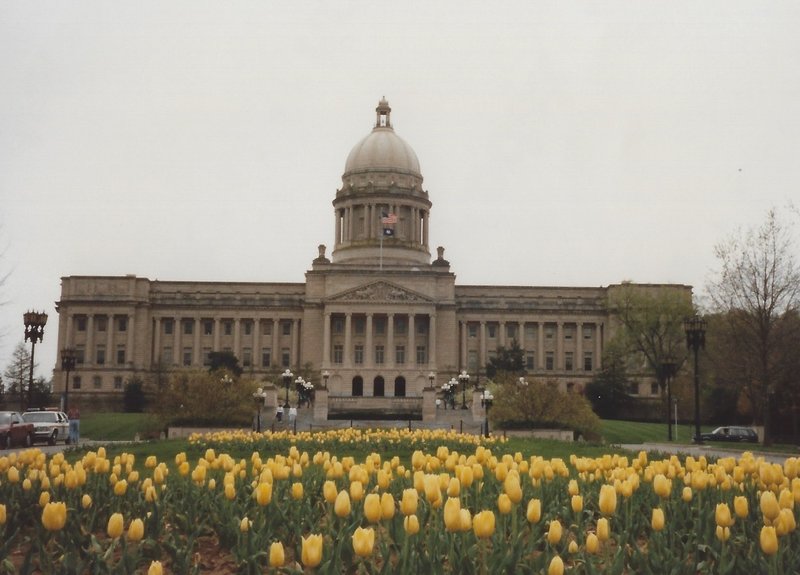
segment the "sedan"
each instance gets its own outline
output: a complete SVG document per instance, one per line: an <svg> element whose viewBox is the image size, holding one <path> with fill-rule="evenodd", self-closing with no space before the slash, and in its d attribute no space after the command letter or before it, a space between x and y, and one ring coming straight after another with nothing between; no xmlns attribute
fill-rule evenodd
<svg viewBox="0 0 800 575"><path fill-rule="evenodd" d="M701 440L706 441L748 442L758 443L758 435L753 428L737 426L723 426L715 429L710 433L701 433Z"/></svg>
<svg viewBox="0 0 800 575"><path fill-rule="evenodd" d="M68 445L70 441L69 436L69 420L66 414L60 411L38 410L25 412L22 416L25 421L34 425L34 441L46 442L50 445L54 445L58 441L63 441Z"/></svg>
<svg viewBox="0 0 800 575"><path fill-rule="evenodd" d="M0 414L0 447L6 448L15 445L21 445L29 448L33 442L33 427L30 423L26 423L22 418L18 412L8 411L2 411Z"/></svg>

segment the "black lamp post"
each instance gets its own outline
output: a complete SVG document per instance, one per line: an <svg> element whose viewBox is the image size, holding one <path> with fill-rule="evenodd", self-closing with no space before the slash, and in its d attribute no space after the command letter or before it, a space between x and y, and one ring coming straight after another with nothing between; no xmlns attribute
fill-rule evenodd
<svg viewBox="0 0 800 575"><path fill-rule="evenodd" d="M256 426L256 432L259 433L261 432L261 413L263 405L265 400L266 394L260 386L253 394L254 403L255 402L257 407Z"/></svg>
<svg viewBox="0 0 800 575"><path fill-rule="evenodd" d="M461 409L464 410L468 409L466 402L466 386L469 381L470 377L466 370L462 370L458 377L458 379L462 386L462 404Z"/></svg>
<svg viewBox="0 0 800 575"><path fill-rule="evenodd" d="M661 363L661 371L666 383L667 399L666 418L668 430L668 442L673 440L671 417L672 396L671 389L671 381L675 374L677 365L674 359L670 357L666 357Z"/></svg>
<svg viewBox="0 0 800 575"><path fill-rule="evenodd" d="M684 327L687 338L687 348L694 351L694 380L695 402L695 432L694 443L701 444L703 443L700 430L700 406L698 353L700 349L704 349L705 341L706 322L700 315L695 315L684 320Z"/></svg>
<svg viewBox="0 0 800 575"><path fill-rule="evenodd" d="M30 362L29 381L27 393L28 397L28 408L32 402L35 344L43 340L44 329L48 317L46 313L29 311L24 314L24 323L25 327L24 338L25 341L31 341L32 346ZM24 398L22 390L20 388L20 401L21 411L24 411Z"/></svg>
<svg viewBox="0 0 800 575"><path fill-rule="evenodd" d="M493 403L493 396L488 389L484 389L483 393L481 397L481 403L485 410L485 437L489 438L490 434L489 429L489 412L491 407Z"/></svg>
<svg viewBox="0 0 800 575"><path fill-rule="evenodd" d="M65 370L65 377L64 400L63 411L66 412L69 410L69 380L70 372L75 369L76 361L76 353L74 349L70 348L65 348L61 350L61 367L64 372Z"/></svg>
<svg viewBox="0 0 800 575"><path fill-rule="evenodd" d="M282 376L286 392L284 408L287 409L290 407L289 400L289 387L292 380L293 374L288 368L283 372Z"/></svg>

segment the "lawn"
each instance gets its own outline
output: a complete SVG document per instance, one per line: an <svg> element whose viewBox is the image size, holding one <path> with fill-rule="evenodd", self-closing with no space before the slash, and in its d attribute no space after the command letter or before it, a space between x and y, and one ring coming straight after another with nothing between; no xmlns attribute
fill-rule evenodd
<svg viewBox="0 0 800 575"><path fill-rule="evenodd" d="M614 445L634 443L667 442L667 425L663 423L655 423L612 420L602 420L602 435L606 443ZM683 444L691 443L694 432L694 424L679 424L677 431L677 440L673 439L674 443ZM711 431L713 427L701 426L701 432ZM675 429L673 425L673 438L675 437Z"/></svg>

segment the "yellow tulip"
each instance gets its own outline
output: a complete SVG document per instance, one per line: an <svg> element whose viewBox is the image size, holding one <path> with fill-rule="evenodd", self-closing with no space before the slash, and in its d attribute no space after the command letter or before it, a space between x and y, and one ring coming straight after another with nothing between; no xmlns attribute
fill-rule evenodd
<svg viewBox="0 0 800 575"><path fill-rule="evenodd" d="M670 496L672 484L671 480L662 474L657 474L653 480L653 488L654 492L662 498L667 498Z"/></svg>
<svg viewBox="0 0 800 575"><path fill-rule="evenodd" d="M416 514L418 503L418 491L412 488L410 488L403 491L400 508L402 513L407 516Z"/></svg>
<svg viewBox="0 0 800 575"><path fill-rule="evenodd" d="M274 568L282 567L285 562L285 554L284 547L282 542L274 542L270 545L269 556L269 565Z"/></svg>
<svg viewBox="0 0 800 575"><path fill-rule="evenodd" d="M40 507L44 507L46 504L50 502L50 492L48 491L41 491L39 499L39 503Z"/></svg>
<svg viewBox="0 0 800 575"><path fill-rule="evenodd" d="M109 537L114 538L118 538L122 535L124 526L123 515L120 513L115 513L110 516L108 521L107 528L107 533Z"/></svg>
<svg viewBox="0 0 800 575"><path fill-rule="evenodd" d="M736 496L734 499L734 508L736 516L740 518L746 518L749 513L749 508L748 499L744 496Z"/></svg>
<svg viewBox="0 0 800 575"><path fill-rule="evenodd" d="M765 526L761 528L760 537L760 545L763 552L768 555L774 555L778 549L778 541L775 528L771 526Z"/></svg>
<svg viewBox="0 0 800 575"><path fill-rule="evenodd" d="M512 507L512 503L510 497L505 493L501 493L498 497L497 505L500 514L505 515L510 514Z"/></svg>
<svg viewBox="0 0 800 575"><path fill-rule="evenodd" d="M449 497L457 497L460 495L461 485L459 480L457 477L453 477L449 480L446 492Z"/></svg>
<svg viewBox="0 0 800 575"><path fill-rule="evenodd" d="M730 527L724 527L717 525L716 529L715 534L718 539L723 542L727 541L730 536Z"/></svg>
<svg viewBox="0 0 800 575"><path fill-rule="evenodd" d="M599 540L596 534L593 533L589 533L586 539L586 551L591 554L596 554L599 550Z"/></svg>
<svg viewBox="0 0 800 575"><path fill-rule="evenodd" d="M7 512L6 505L4 504L0 504L0 525L4 525L6 523L7 519Z"/></svg>
<svg viewBox="0 0 800 575"><path fill-rule="evenodd" d="M559 543L562 537L563 532L562 527L560 523L556 518L550 522L547 538L548 542L553 546Z"/></svg>
<svg viewBox="0 0 800 575"><path fill-rule="evenodd" d="M617 501L616 491L613 485L605 484L601 486L599 496L599 506L600 510L603 515L613 515L616 509Z"/></svg>
<svg viewBox="0 0 800 575"><path fill-rule="evenodd" d="M380 501L381 513L381 518L385 520L391 519L394 517L396 510L395 503L392 494L388 492L381 493Z"/></svg>
<svg viewBox="0 0 800 575"><path fill-rule="evenodd" d="M460 531L464 532L469 531L472 527L472 517L470 512L468 509L462 508L460 511Z"/></svg>
<svg viewBox="0 0 800 575"><path fill-rule="evenodd" d="M731 515L729 506L725 503L720 503L716 505L715 514L715 521L718 526L725 527L729 527L733 525L734 521Z"/></svg>
<svg viewBox="0 0 800 575"><path fill-rule="evenodd" d="M461 508L459 498L449 497L444 506L444 521L447 531L454 532L458 532L460 529L460 512Z"/></svg>
<svg viewBox="0 0 800 575"><path fill-rule="evenodd" d="M352 537L353 548L356 554L361 557L367 557L371 555L374 547L375 534L373 528L364 528L358 527L355 531Z"/></svg>
<svg viewBox="0 0 800 575"><path fill-rule="evenodd" d="M299 482L292 483L291 495L294 500L302 500L304 491L303 484Z"/></svg>
<svg viewBox="0 0 800 575"><path fill-rule="evenodd" d="M765 523L771 523L777 519L780 513L780 507L774 493L770 491L766 491L762 493L760 500L760 508L765 519Z"/></svg>
<svg viewBox="0 0 800 575"><path fill-rule="evenodd" d="M143 538L144 532L144 524L142 520L138 518L133 520L129 526L128 530L127 537L129 541L139 541Z"/></svg>
<svg viewBox="0 0 800 575"><path fill-rule="evenodd" d="M369 523L376 523L381 520L382 512L380 498L377 493L369 493L364 500L364 513L365 517Z"/></svg>
<svg viewBox="0 0 800 575"><path fill-rule="evenodd" d="M495 530L495 514L490 510L485 510L476 514L473 519L473 531L478 538L488 538L492 536Z"/></svg>
<svg viewBox="0 0 800 575"><path fill-rule="evenodd" d="M420 529L419 521L417 515L412 514L405 517L403 524L405 530L407 534L412 535L417 534Z"/></svg>
<svg viewBox="0 0 800 575"><path fill-rule="evenodd" d="M538 523L541 518L541 501L538 499L531 499L528 504L526 516L528 521L531 523Z"/></svg>
<svg viewBox="0 0 800 575"><path fill-rule="evenodd" d="M582 511L583 507L583 499L581 495L573 495L571 498L571 507L574 513L578 514Z"/></svg>
<svg viewBox="0 0 800 575"><path fill-rule="evenodd" d="M575 540L571 540L569 543L568 548L568 552L571 554L577 553L579 551L579 547L577 542Z"/></svg>
<svg viewBox="0 0 800 575"><path fill-rule="evenodd" d="M265 482L260 482L256 488L256 500L259 506L264 506L268 505L271 501L273 492L273 487L271 483Z"/></svg>
<svg viewBox="0 0 800 575"><path fill-rule="evenodd" d="M334 506L334 511L337 516L341 518L347 517L351 511L351 504L350 497L347 491L341 490L337 496Z"/></svg>
<svg viewBox="0 0 800 575"><path fill-rule="evenodd" d="M30 479L26 477L22 482L22 486L24 491L30 491L33 485Z"/></svg>
<svg viewBox="0 0 800 575"><path fill-rule="evenodd" d="M691 502L692 500L693 495L691 487L687 486L686 485L683 489L682 494L682 500L687 503Z"/></svg>
<svg viewBox="0 0 800 575"><path fill-rule="evenodd" d="M45 528L49 531L59 531L65 526L67 511L66 504L62 502L52 502L46 504L42 513L42 522Z"/></svg>
<svg viewBox="0 0 800 575"><path fill-rule="evenodd" d="M318 566L322 559L323 537L319 534L311 534L307 537L302 539L302 544L301 559L304 566L312 568ZM349 497L348 499L348 507L349 505Z"/></svg>
<svg viewBox="0 0 800 575"><path fill-rule="evenodd" d="M353 501L359 501L364 498L364 489L362 481L354 481L350 483L350 496Z"/></svg>
<svg viewBox="0 0 800 575"><path fill-rule="evenodd" d="M515 473L509 473L504 482L504 489L512 503L516 504L520 502L522 498L522 491L518 475Z"/></svg>
<svg viewBox="0 0 800 575"><path fill-rule="evenodd" d="M123 479L118 481L114 485L114 491L115 495L120 496L124 495L126 493L128 485L126 480Z"/></svg>
<svg viewBox="0 0 800 575"><path fill-rule="evenodd" d="M659 508L654 508L652 511L651 526L654 531L659 531L663 530L665 522L665 518L663 509Z"/></svg>
<svg viewBox="0 0 800 575"><path fill-rule="evenodd" d="M232 501L236 498L236 492L235 487L233 483L227 483L224 488L224 493L227 500Z"/></svg>
<svg viewBox="0 0 800 575"><path fill-rule="evenodd" d="M551 561L548 567L548 575L563 575L564 571L564 565L563 561L560 557L556 555Z"/></svg>
<svg viewBox="0 0 800 575"><path fill-rule="evenodd" d="M147 572L147 575L163 575L163 570L162 565L160 561L153 560L150 565Z"/></svg>
<svg viewBox="0 0 800 575"><path fill-rule="evenodd" d="M323 495L326 502L330 504L334 503L337 497L338 493L336 485L334 481L330 480L326 480L323 486Z"/></svg>
<svg viewBox="0 0 800 575"><path fill-rule="evenodd" d="M578 484L576 480L572 478L569 482L567 491L570 496L578 495L580 493Z"/></svg>
<svg viewBox="0 0 800 575"><path fill-rule="evenodd" d="M609 522L607 518L604 517L597 520L597 536L600 541L605 541L609 539L610 535L610 527Z"/></svg>
<svg viewBox="0 0 800 575"><path fill-rule="evenodd" d="M17 483L20 481L20 477L19 470L15 466L11 466L7 472L7 478L10 483Z"/></svg>
<svg viewBox="0 0 800 575"><path fill-rule="evenodd" d="M792 509L794 508L794 498L792 492L788 489L782 489L779 495L779 500L778 498L780 508L783 509L785 508Z"/></svg>

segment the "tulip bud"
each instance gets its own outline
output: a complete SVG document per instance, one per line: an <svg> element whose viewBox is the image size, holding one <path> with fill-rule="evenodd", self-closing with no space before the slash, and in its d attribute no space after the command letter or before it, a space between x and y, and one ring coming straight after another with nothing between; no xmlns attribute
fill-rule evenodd
<svg viewBox="0 0 800 575"><path fill-rule="evenodd" d="M393 518L396 510L395 503L392 495L388 492L381 493L380 501L381 515L381 519L386 520Z"/></svg>
<svg viewBox="0 0 800 575"><path fill-rule="evenodd" d="M522 498L522 492L518 475L515 473L509 473L504 482L504 489L509 498L512 503L516 504L520 502Z"/></svg>
<svg viewBox="0 0 800 575"><path fill-rule="evenodd" d="M133 520L129 526L128 530L127 537L129 541L139 541L143 538L144 532L144 524L142 520L137 518Z"/></svg>
<svg viewBox="0 0 800 575"><path fill-rule="evenodd" d="M538 499L531 499L528 504L526 516L528 521L531 523L538 523L541 518L541 501Z"/></svg>
<svg viewBox="0 0 800 575"><path fill-rule="evenodd" d="M551 561L548 568L548 575L563 575L564 571L564 564L562 559L556 554Z"/></svg>
<svg viewBox="0 0 800 575"><path fill-rule="evenodd" d="M413 535L418 533L420 528L419 521L417 515L412 514L405 517L403 524L405 530L408 535Z"/></svg>
<svg viewBox="0 0 800 575"><path fill-rule="evenodd" d="M683 489L682 494L682 500L687 503L691 502L692 500L693 495L691 487L687 486L686 485Z"/></svg>
<svg viewBox="0 0 800 575"><path fill-rule="evenodd" d="M334 511L337 516L342 518L346 517L350 514L351 510L351 506L350 497L347 491L341 490L337 496L334 506Z"/></svg>
<svg viewBox="0 0 800 575"><path fill-rule="evenodd" d="M147 572L147 575L163 575L163 570L162 565L160 561L153 560L150 565Z"/></svg>
<svg viewBox="0 0 800 575"><path fill-rule="evenodd" d="M114 538L119 538L122 534L124 525L123 524L123 515L120 513L115 513L110 516L107 526L107 533L109 537Z"/></svg>
<svg viewBox="0 0 800 575"><path fill-rule="evenodd" d="M280 542L274 542L270 545L269 556L269 565L274 568L282 567L285 562L285 553L283 544Z"/></svg>
<svg viewBox="0 0 800 575"><path fill-rule="evenodd" d="M554 546L559 543L562 537L562 527L560 523L556 518L550 522L547 539L550 544Z"/></svg>
<svg viewBox="0 0 800 575"><path fill-rule="evenodd" d="M472 527L472 517L470 511L467 509L463 508L460 510L459 523L459 531L464 532L469 531Z"/></svg>
<svg viewBox="0 0 800 575"><path fill-rule="evenodd" d="M444 521L447 531L452 532L456 532L460 530L460 502L459 498L449 497L444 506Z"/></svg>
<svg viewBox="0 0 800 575"><path fill-rule="evenodd" d="M512 504L509 496L505 493L501 493L498 497L497 505L500 514L505 515L509 514L512 508Z"/></svg>
<svg viewBox="0 0 800 575"><path fill-rule="evenodd" d="M299 482L292 483L291 491L291 495L294 500L302 500L304 491L303 484Z"/></svg>
<svg viewBox="0 0 800 575"><path fill-rule="evenodd" d="M375 493L369 493L364 500L364 513L365 517L369 523L375 523L380 521L382 513L379 494Z"/></svg>
<svg viewBox="0 0 800 575"><path fill-rule="evenodd" d="M407 516L416 514L418 503L418 492L414 489L405 489L403 492L400 508L402 513Z"/></svg>
<svg viewBox="0 0 800 575"><path fill-rule="evenodd" d="M746 518L749 513L749 508L748 499L744 496L736 496L734 499L734 508L736 516L740 518Z"/></svg>
<svg viewBox="0 0 800 575"><path fill-rule="evenodd" d="M615 513L617 502L616 491L612 485L605 484L601 486L599 496L599 506L600 510L603 515L611 515Z"/></svg>
<svg viewBox="0 0 800 575"><path fill-rule="evenodd" d="M578 543L574 540L570 540L568 547L568 552L571 554L577 553L579 549Z"/></svg>
<svg viewBox="0 0 800 575"><path fill-rule="evenodd" d="M301 559L304 566L312 568L318 566L321 561L322 556L323 538L321 534L310 534L308 537L302 538L302 542ZM349 497L348 499L348 509L349 507Z"/></svg>
<svg viewBox="0 0 800 575"><path fill-rule="evenodd" d="M605 541L609 539L610 535L610 526L607 518L604 517L597 520L597 536L600 541Z"/></svg>
<svg viewBox="0 0 800 575"><path fill-rule="evenodd" d="M773 555L777 553L778 547L778 541L775 528L771 526L765 526L761 528L760 537L760 545L763 552L767 555Z"/></svg>
<svg viewBox="0 0 800 575"><path fill-rule="evenodd" d="M657 474L653 480L653 488L654 492L662 498L667 498L670 496L672 484L671 480L662 474Z"/></svg>
<svg viewBox="0 0 800 575"><path fill-rule="evenodd" d="M780 508L776 497L772 491L766 491L762 493L760 500L760 508L765 519L765 523L771 523L777 519L780 513Z"/></svg>
<svg viewBox="0 0 800 575"><path fill-rule="evenodd" d="M583 499L581 495L573 495L571 499L571 507L574 513L578 514L582 511L583 507Z"/></svg>
<svg viewBox="0 0 800 575"><path fill-rule="evenodd" d="M717 525L715 533L716 537L722 542L727 541L730 536L730 527L724 527Z"/></svg>
<svg viewBox="0 0 800 575"><path fill-rule="evenodd" d="M326 502L330 504L334 503L337 497L338 493L335 482L331 480L326 480L323 486L323 495Z"/></svg>
<svg viewBox="0 0 800 575"><path fill-rule="evenodd" d="M267 482L260 482L256 488L256 500L259 506L264 506L268 505L271 501L273 491L272 484Z"/></svg>
<svg viewBox="0 0 800 575"><path fill-rule="evenodd" d="M352 536L353 548L356 554L361 557L367 557L371 555L373 550L375 535L373 528L364 528L358 527Z"/></svg>
<svg viewBox="0 0 800 575"><path fill-rule="evenodd" d="M729 527L733 525L734 521L731 515L729 507L726 503L720 503L716 505L715 514L715 520L716 524L722 527Z"/></svg>
<svg viewBox="0 0 800 575"><path fill-rule="evenodd" d="M490 510L485 510L476 514L473 519L473 531L478 538L488 538L492 536L495 530L495 518L494 513Z"/></svg>
<svg viewBox="0 0 800 575"><path fill-rule="evenodd" d="M596 554L599 550L599 540L596 534L593 533L589 533L586 539L586 551L591 554Z"/></svg>
<svg viewBox="0 0 800 575"><path fill-rule="evenodd" d="M7 519L7 512L6 505L4 504L0 504L0 525L4 525L6 523Z"/></svg>
<svg viewBox="0 0 800 575"><path fill-rule="evenodd" d="M67 510L65 502L50 502L45 505L42 514L42 523L48 531L59 531L65 526Z"/></svg>
<svg viewBox="0 0 800 575"><path fill-rule="evenodd" d="M663 509L659 508L654 508L652 511L651 526L654 531L659 531L663 530L665 522L665 518Z"/></svg>

